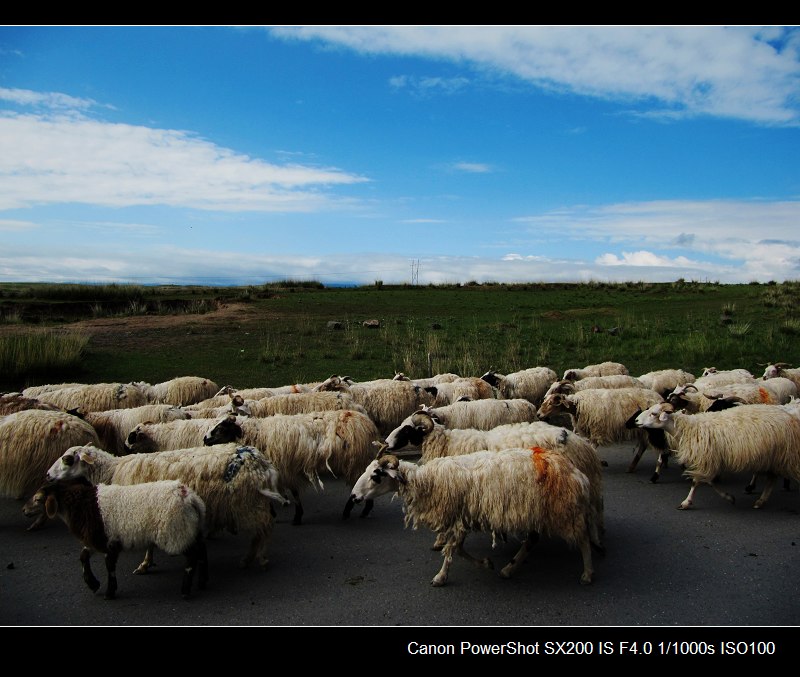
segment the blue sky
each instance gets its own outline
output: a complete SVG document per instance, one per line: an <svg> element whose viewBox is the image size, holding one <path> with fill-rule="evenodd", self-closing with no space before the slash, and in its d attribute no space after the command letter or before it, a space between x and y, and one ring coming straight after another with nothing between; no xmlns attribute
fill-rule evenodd
<svg viewBox="0 0 800 677"><path fill-rule="evenodd" d="M336 283L411 282L412 262L419 261L418 282L697 280L745 282L800 279L800 27L545 27L529 26L75 27L1 26L0 31L0 281L26 281L255 284L288 278Z"/></svg>

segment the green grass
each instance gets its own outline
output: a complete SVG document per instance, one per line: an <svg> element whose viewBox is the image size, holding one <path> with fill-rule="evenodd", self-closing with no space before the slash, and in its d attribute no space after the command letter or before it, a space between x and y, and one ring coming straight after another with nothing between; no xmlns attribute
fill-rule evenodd
<svg viewBox="0 0 800 677"><path fill-rule="evenodd" d="M325 289L313 282L291 281L249 287L146 287L144 297L125 300L129 316L120 332L119 343L90 340L80 357L81 378L87 382L144 380L155 382L183 374L199 375L241 387L321 380L336 372L361 380L392 376L399 370L413 378L446 371L477 376L492 368L505 373L532 366L549 366L560 374L566 369L606 360L623 361L634 375L661 368L679 367L698 374L706 367L743 367L760 374L762 363L778 361L800 364L798 304L800 283L729 285L680 280L672 283L490 284L419 286L375 284L349 289ZM24 313L14 314L14 302L37 302L43 299L9 296L9 285L0 285L3 314L16 318L8 330L27 332ZM136 333L136 315L141 312L151 315L175 313L175 323L155 331ZM18 388L20 380L45 377L42 368L14 366L13 375L0 374L3 388ZM205 319L219 303L246 303L230 322L211 324ZM86 303L84 318L101 317L107 301ZM381 321L380 329L364 328L361 322L374 318ZM46 381L64 380L59 372L48 367ZM54 324L45 312L36 322L41 325ZM342 322L343 330L327 329L330 320ZM721 323L720 310L735 321Z"/></svg>
<svg viewBox="0 0 800 677"><path fill-rule="evenodd" d="M0 372L7 378L24 378L36 375L64 374L76 370L80 365L80 361L90 338L83 333L61 333L53 331L35 332L0 337Z"/></svg>

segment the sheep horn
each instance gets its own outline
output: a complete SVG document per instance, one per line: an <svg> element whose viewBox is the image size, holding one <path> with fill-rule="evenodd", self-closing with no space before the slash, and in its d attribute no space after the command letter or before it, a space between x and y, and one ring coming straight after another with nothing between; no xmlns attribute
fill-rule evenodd
<svg viewBox="0 0 800 677"><path fill-rule="evenodd" d="M434 424L431 415L425 412L418 411L413 414L411 418L411 423L414 427L422 429L423 434L427 434L433 430Z"/></svg>

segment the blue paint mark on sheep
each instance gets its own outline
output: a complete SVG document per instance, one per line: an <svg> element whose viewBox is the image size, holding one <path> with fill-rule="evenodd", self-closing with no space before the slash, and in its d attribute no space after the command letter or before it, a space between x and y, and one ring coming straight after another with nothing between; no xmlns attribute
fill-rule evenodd
<svg viewBox="0 0 800 677"><path fill-rule="evenodd" d="M232 481L248 457L253 457L253 449L250 447L237 447L236 454L227 467L223 477L224 481L228 482Z"/></svg>

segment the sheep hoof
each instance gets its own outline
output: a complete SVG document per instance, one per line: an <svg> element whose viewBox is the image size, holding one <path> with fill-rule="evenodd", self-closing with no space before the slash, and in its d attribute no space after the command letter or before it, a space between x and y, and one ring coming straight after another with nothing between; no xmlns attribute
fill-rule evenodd
<svg viewBox="0 0 800 677"><path fill-rule="evenodd" d="M679 510L686 510L690 508L691 506L691 502L682 502L678 507Z"/></svg>
<svg viewBox="0 0 800 677"><path fill-rule="evenodd" d="M508 579L512 577L512 573L509 569L510 565L505 566L500 572L500 576L503 578Z"/></svg>
<svg viewBox="0 0 800 677"><path fill-rule="evenodd" d="M659 474L655 473L651 476L650 481L652 483L657 483L659 479Z"/></svg>
<svg viewBox="0 0 800 677"><path fill-rule="evenodd" d="M592 583L592 574L588 573L584 573L581 577L580 581L581 585L588 585Z"/></svg>
<svg viewBox="0 0 800 677"><path fill-rule="evenodd" d="M591 545L590 543L592 549L597 553L604 556L606 555L606 549L604 545L592 542Z"/></svg>
<svg viewBox="0 0 800 677"><path fill-rule="evenodd" d="M494 570L494 564L491 559L487 557L482 560L481 563L483 567L489 570Z"/></svg>
<svg viewBox="0 0 800 677"><path fill-rule="evenodd" d="M446 582L446 578L444 577L439 577L438 575L432 579L431 584L434 587L440 587L444 586Z"/></svg>
<svg viewBox="0 0 800 677"><path fill-rule="evenodd" d="M758 500L754 503L753 507L754 509L758 509L762 507L764 503L760 500Z"/></svg>
<svg viewBox="0 0 800 677"><path fill-rule="evenodd" d="M744 490L746 494L751 494L754 492L755 486L756 485L747 485Z"/></svg>
<svg viewBox="0 0 800 677"><path fill-rule="evenodd" d="M608 467L608 462L604 460L601 460L601 466L604 467Z"/></svg>
<svg viewBox="0 0 800 677"><path fill-rule="evenodd" d="M734 495L726 494L722 497L731 504L735 504L735 499Z"/></svg>

